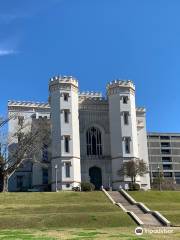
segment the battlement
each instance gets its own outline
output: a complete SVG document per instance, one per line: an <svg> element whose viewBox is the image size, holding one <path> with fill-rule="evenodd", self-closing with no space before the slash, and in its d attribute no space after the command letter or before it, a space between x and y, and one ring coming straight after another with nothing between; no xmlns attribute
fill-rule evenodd
<svg viewBox="0 0 180 240"><path fill-rule="evenodd" d="M92 92L88 91L82 91L84 92L79 92L79 97L82 98L96 98L101 99L102 97L102 93L100 92L96 92L90 91Z"/></svg>
<svg viewBox="0 0 180 240"><path fill-rule="evenodd" d="M122 87L123 88L130 88L134 90L135 90L135 86L133 82L130 80L115 80L113 81L108 83L106 89L109 90L109 89Z"/></svg>
<svg viewBox="0 0 180 240"><path fill-rule="evenodd" d="M56 86L60 84L64 85L65 84L70 84L77 88L78 88L78 81L74 78L71 76L55 76L51 78L49 82L49 88Z"/></svg>
<svg viewBox="0 0 180 240"><path fill-rule="evenodd" d="M23 108L21 107L26 108L38 108L49 109L50 107L48 103L40 102L24 101L18 101L12 100L8 100L8 108L9 110L13 108L19 107Z"/></svg>
<svg viewBox="0 0 180 240"><path fill-rule="evenodd" d="M142 113L146 113L146 108L142 107L137 107L136 110L136 112Z"/></svg>

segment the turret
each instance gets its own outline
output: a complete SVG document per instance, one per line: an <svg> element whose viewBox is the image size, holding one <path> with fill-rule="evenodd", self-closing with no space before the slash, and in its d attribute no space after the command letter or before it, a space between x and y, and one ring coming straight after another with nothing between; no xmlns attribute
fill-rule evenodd
<svg viewBox="0 0 180 240"><path fill-rule="evenodd" d="M137 133L136 118L135 95L135 87L132 81L128 80L129 81L114 80L116 81L110 82L107 86L107 92L109 104L109 114L111 142L111 147L112 169L112 178L113 188L116 189L118 188L120 184L123 185L127 179L119 176L118 171L121 167L124 161L130 160L138 158L138 146Z"/></svg>
<svg viewBox="0 0 180 240"><path fill-rule="evenodd" d="M79 126L78 109L78 81L72 77L62 76L64 77L57 76L50 79L49 85L50 99L51 112L52 134L52 159L51 163L52 169L52 190L54 191L58 189L66 190L70 190L74 187L79 186L81 181L80 160Z"/></svg>

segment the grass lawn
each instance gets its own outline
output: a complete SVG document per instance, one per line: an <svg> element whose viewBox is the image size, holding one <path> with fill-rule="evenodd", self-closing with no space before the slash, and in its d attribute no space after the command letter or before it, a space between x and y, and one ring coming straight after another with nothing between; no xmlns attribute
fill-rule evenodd
<svg viewBox="0 0 180 240"><path fill-rule="evenodd" d="M108 239L117 240L160 240L164 239L169 240L179 240L180 238L180 230L176 228L177 229L172 229L173 232L169 234L154 234L156 233L150 234L151 233L147 234L146 233L141 236L136 236L134 232L134 227L130 226L129 228L127 227L102 228L98 229L96 228L92 229L86 228L62 228L51 230L46 229L42 230L31 230L33 229L27 230L0 230L0 240L4 239L9 240L54 240L58 239L63 240L71 240L69 239L76 240L85 240L83 239L90 240L110 240Z"/></svg>
<svg viewBox="0 0 180 240"><path fill-rule="evenodd" d="M58 239L65 240L65 239L80 240L88 239L95 240L107 240L111 239L114 240L118 239L127 240L159 240L163 239L170 240L176 240L180 239L180 228L175 228L171 234L144 234L140 237L136 236L134 232L136 225L127 214L121 211L121 209L113 205L102 192L85 192L81 193L77 192L61 192L57 193L0 193L0 240L54 240ZM132 194L144 194L148 194L143 192L137 192ZM144 196L143 202L146 202L146 196Z"/></svg>
<svg viewBox="0 0 180 240"><path fill-rule="evenodd" d="M136 201L145 203L151 210L155 210L160 212L161 213L175 226L180 226L180 191L147 191L145 192L129 192L130 195L135 198Z"/></svg>
<svg viewBox="0 0 180 240"><path fill-rule="evenodd" d="M37 229L47 228L50 229L78 227L79 228L93 228L116 227L136 226L130 217L119 208L113 205L102 192L61 192L57 193L0 193L0 229L28 229L32 228Z"/></svg>

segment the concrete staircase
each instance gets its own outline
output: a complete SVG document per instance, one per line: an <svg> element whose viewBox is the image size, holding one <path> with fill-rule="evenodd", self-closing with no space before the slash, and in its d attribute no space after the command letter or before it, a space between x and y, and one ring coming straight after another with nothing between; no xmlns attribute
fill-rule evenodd
<svg viewBox="0 0 180 240"><path fill-rule="evenodd" d="M128 200L121 192L115 191L109 191L108 193L113 200L118 206L118 202L123 208L124 211L125 209L127 213L129 212L133 212L135 216L140 219L140 220L144 223L139 225L148 226L161 227L165 225L157 218L157 217L153 215L153 212L148 212L146 211L136 203L133 203Z"/></svg>

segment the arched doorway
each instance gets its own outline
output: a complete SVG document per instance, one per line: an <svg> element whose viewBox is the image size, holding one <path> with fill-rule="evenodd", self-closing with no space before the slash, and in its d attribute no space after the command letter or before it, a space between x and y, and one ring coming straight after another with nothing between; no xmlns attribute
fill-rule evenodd
<svg viewBox="0 0 180 240"><path fill-rule="evenodd" d="M96 190L100 190L100 189L102 185L102 173L100 168L98 167L91 167L89 170L90 181L93 185L94 183L95 189Z"/></svg>

